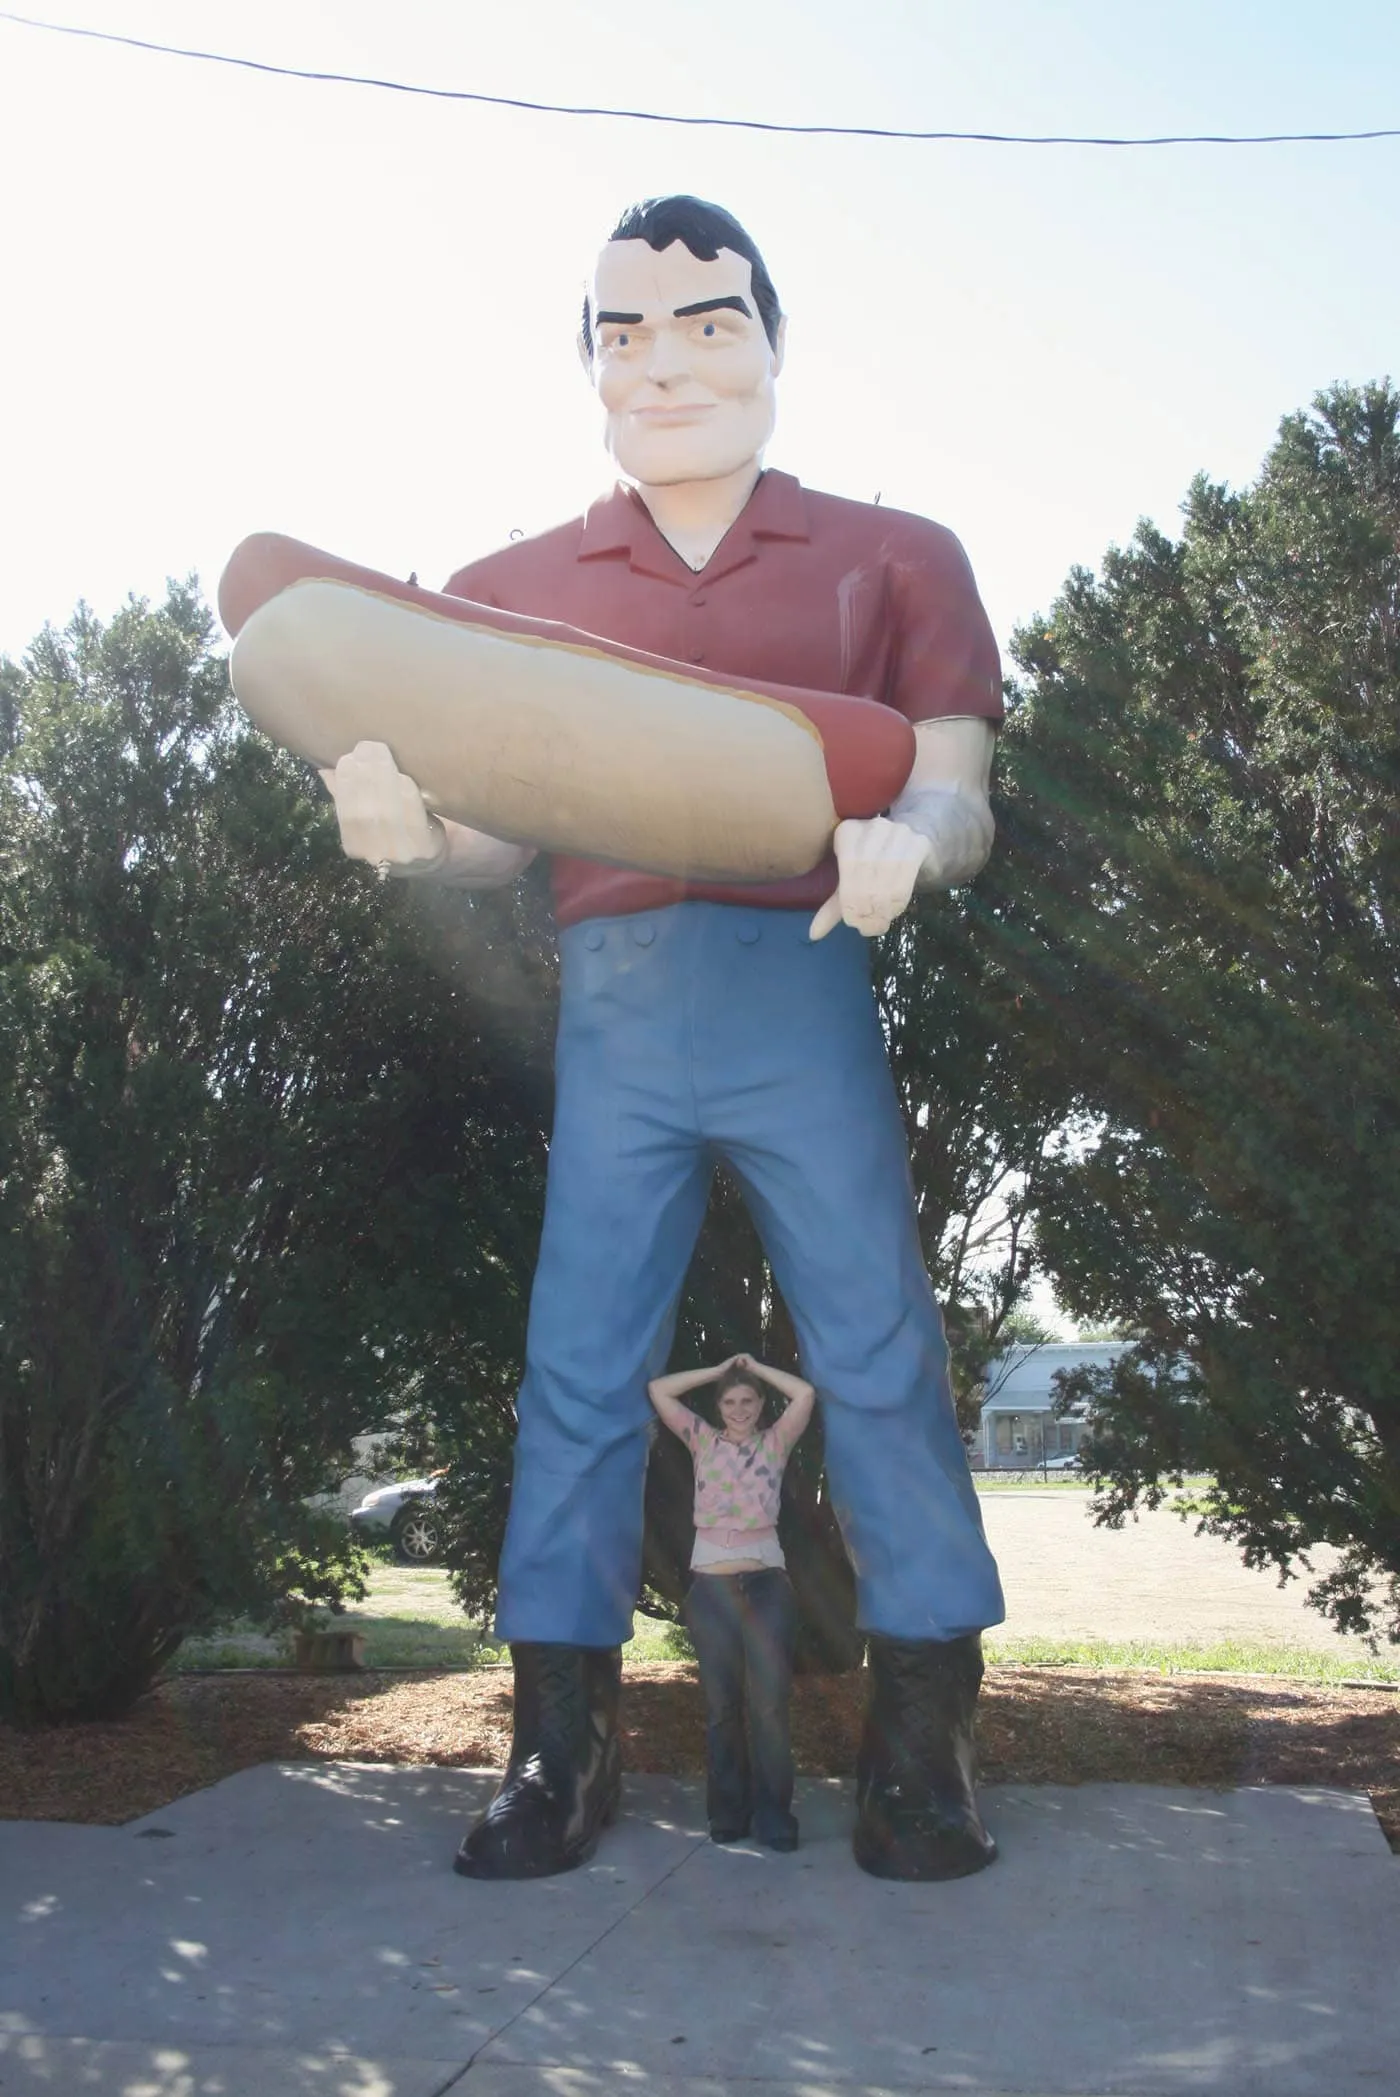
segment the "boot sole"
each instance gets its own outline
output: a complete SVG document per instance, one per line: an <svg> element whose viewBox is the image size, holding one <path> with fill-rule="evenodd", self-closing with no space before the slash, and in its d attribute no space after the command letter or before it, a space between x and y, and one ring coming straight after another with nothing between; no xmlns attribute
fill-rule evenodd
<svg viewBox="0 0 1400 2097"><path fill-rule="evenodd" d="M950 1843L946 1848L912 1852L899 1846L862 1837L862 1831L857 1827L852 1843L854 1861L867 1874L887 1880L928 1883L950 1881L975 1875L997 1860L997 1845L989 1839L989 1846Z"/></svg>
<svg viewBox="0 0 1400 2097"><path fill-rule="evenodd" d="M620 1810L620 1785L600 1804L596 1824L584 1839L556 1858L515 1860L508 1857L472 1857L464 1843L453 1860L453 1869L458 1875L482 1881L522 1881L560 1875L577 1868L590 1860L596 1851L602 1830L614 1824Z"/></svg>

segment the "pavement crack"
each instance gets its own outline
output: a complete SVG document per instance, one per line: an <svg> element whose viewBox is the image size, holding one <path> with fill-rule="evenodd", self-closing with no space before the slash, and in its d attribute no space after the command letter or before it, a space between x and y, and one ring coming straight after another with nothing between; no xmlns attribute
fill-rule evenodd
<svg viewBox="0 0 1400 2097"><path fill-rule="evenodd" d="M446 2097L446 2093L458 2087L487 2050L501 2042L513 2027L548 1995L560 1986L596 1949L674 1876L698 1851L706 1846L709 1837L703 1836L696 1840L659 1879L644 1888L633 1902L624 1909L562 1969L544 1984L504 2023L477 2047L463 2068L438 2090L432 2097Z"/></svg>

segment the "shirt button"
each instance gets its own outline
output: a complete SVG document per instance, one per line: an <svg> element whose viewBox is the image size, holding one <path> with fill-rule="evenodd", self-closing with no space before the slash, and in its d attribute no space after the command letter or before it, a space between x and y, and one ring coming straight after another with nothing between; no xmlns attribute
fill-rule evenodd
<svg viewBox="0 0 1400 2097"><path fill-rule="evenodd" d="M689 654L689 660L695 664L701 664L704 660L704 651L697 649L692 649Z"/></svg>
<svg viewBox="0 0 1400 2097"><path fill-rule="evenodd" d="M700 608L704 607L707 602L707 598L704 593L695 593L692 598L692 603L695 607Z"/></svg>
<svg viewBox="0 0 1400 2097"><path fill-rule="evenodd" d="M601 927L593 926L584 933L584 945L588 950L596 952L603 947L605 940L605 934Z"/></svg>
<svg viewBox="0 0 1400 2097"><path fill-rule="evenodd" d="M632 934L635 943L640 946L645 947L653 943L655 938L655 926L649 922L644 921L634 924Z"/></svg>
<svg viewBox="0 0 1400 2097"><path fill-rule="evenodd" d="M760 936L759 928L756 924L746 923L738 928L737 936L740 943L747 945L752 945L758 943Z"/></svg>

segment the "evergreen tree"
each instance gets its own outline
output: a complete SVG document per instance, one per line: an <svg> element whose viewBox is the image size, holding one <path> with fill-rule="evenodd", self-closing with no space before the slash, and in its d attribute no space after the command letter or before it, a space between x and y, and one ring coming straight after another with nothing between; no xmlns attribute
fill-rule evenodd
<svg viewBox="0 0 1400 2097"><path fill-rule="evenodd" d="M134 602L105 629L84 611L0 676L0 1241L0 1712L33 1720L113 1714L129 1705L188 1634L238 1610L265 1619L357 1591L357 1558L344 1529L305 1504L350 1464L350 1435L382 1424L407 1394L448 1382L484 1411L513 1387L537 1228L547 1100L529 951L513 939L508 900L478 909L380 884L344 861L320 785L240 722L193 589L175 587L159 611Z"/></svg>
<svg viewBox="0 0 1400 2097"><path fill-rule="evenodd" d="M1077 1380L1065 1399L1093 1396L1107 1516L1117 1522L1186 1469L1212 1472L1208 1526L1241 1542L1247 1561L1290 1569L1321 1543L1341 1554L1312 1592L1341 1627L1400 1630L1400 798L1400 396L1388 385L1336 388L1284 423L1256 485L1240 493L1198 479L1177 540L1147 525L1094 576L1076 571L1051 614L1017 637L1024 676L1002 763L1015 831L1002 865L1001 953L1024 987L1014 1058L1059 1082L1078 1134L1047 1170L1037 1220L1039 1246L1066 1307L1084 1322L1123 1321L1140 1340L1109 1373Z"/></svg>

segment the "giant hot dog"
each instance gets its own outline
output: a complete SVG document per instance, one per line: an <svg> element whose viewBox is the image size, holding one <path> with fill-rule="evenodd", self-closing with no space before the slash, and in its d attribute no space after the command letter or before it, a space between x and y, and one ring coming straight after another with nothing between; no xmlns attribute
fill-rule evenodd
<svg viewBox="0 0 1400 2097"><path fill-rule="evenodd" d="M277 741L317 766L332 766L361 740L384 741L433 811L502 838L654 872L705 880L763 880L806 873L826 854L838 819L876 814L891 803L908 777L915 749L912 727L898 713L869 700L759 683L744 686L550 622L534 620L405 584L280 535L258 534L238 546L219 585L219 612L236 639L230 666L235 695L253 720Z"/></svg>

